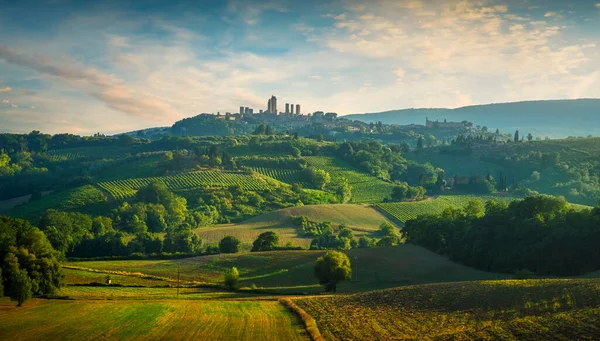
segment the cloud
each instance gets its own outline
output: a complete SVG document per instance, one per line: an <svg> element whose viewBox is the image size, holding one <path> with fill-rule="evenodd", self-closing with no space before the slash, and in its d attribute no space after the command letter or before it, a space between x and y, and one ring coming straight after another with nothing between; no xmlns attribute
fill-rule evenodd
<svg viewBox="0 0 600 341"><path fill-rule="evenodd" d="M7 87L1 88L0 87L0 92L9 92L13 90L11 87L5 86Z"/></svg>
<svg viewBox="0 0 600 341"><path fill-rule="evenodd" d="M31 69L67 82L71 87L84 92L103 102L109 107L131 116L144 118L160 122L176 119L182 116L165 101L151 94L138 92L122 84L122 80L113 75L104 73L94 68L84 68L73 65L61 65L44 56L34 55L34 56L14 51L5 46L0 46L0 58L9 63Z"/></svg>
<svg viewBox="0 0 600 341"><path fill-rule="evenodd" d="M596 4L595 5L596 8L600 9L600 3L598 3Z"/></svg>
<svg viewBox="0 0 600 341"><path fill-rule="evenodd" d="M401 79L405 76L406 72L403 68L396 68L398 69L394 70L394 74L399 78L397 79Z"/></svg>
<svg viewBox="0 0 600 341"><path fill-rule="evenodd" d="M552 17L557 15L557 13L552 11L548 11L550 12L546 12L544 15L544 17Z"/></svg>
<svg viewBox="0 0 600 341"><path fill-rule="evenodd" d="M6 99L3 99L2 102L2 104L10 104L10 101Z"/></svg>

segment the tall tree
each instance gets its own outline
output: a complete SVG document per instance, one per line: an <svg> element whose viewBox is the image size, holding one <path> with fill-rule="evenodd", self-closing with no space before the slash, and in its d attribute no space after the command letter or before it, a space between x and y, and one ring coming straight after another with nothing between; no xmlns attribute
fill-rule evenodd
<svg viewBox="0 0 600 341"><path fill-rule="evenodd" d="M328 251L325 255L318 258L315 264L314 272L319 281L320 284L324 285L326 292L336 292L337 286L339 282L350 279L352 273L350 260L344 253L335 251Z"/></svg>
<svg viewBox="0 0 600 341"><path fill-rule="evenodd" d="M514 142L519 142L519 132L517 129L514 135Z"/></svg>
<svg viewBox="0 0 600 341"><path fill-rule="evenodd" d="M424 145L424 140L422 136L419 136L419 138L417 142L417 149L423 149Z"/></svg>

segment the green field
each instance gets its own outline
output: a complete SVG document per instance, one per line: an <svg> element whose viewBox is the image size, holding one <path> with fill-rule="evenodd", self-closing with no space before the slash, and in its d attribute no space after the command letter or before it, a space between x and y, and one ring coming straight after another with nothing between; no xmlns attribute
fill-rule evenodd
<svg viewBox="0 0 600 341"><path fill-rule="evenodd" d="M314 188L311 184L307 182L302 179L300 170L292 169L280 169L272 168L256 167L252 167L251 170L265 176L270 177L279 181L289 184L299 184L306 188Z"/></svg>
<svg viewBox="0 0 600 341"><path fill-rule="evenodd" d="M294 299L294 302L314 318L323 336L328 340L386 340L391 339L420 340L595 340L600 334L600 280L585 280L567 279L562 280L492 281L450 283L410 286L353 295Z"/></svg>
<svg viewBox="0 0 600 341"><path fill-rule="evenodd" d="M441 196L428 200L416 202L394 202L377 204L376 206L386 213L404 223L408 220L413 219L420 215L427 214L434 214L441 213L446 207L453 206L457 208L463 208L469 201L478 200L484 203L489 200L501 201L509 203L514 200L519 199L519 197L494 195L486 195L482 196L478 195L451 195L447 196Z"/></svg>
<svg viewBox="0 0 600 341"><path fill-rule="evenodd" d="M47 209L53 209L67 211L74 211L91 214L101 213L109 210L108 198L98 189L91 185L85 185L79 187L51 193L38 200L13 208L7 212L8 215L21 218L34 219L42 215Z"/></svg>
<svg viewBox="0 0 600 341"><path fill-rule="evenodd" d="M3 299L0 303L0 334L4 340L66 340L103 339L130 340L154 339L255 340L309 340L299 320L276 301L225 301L191 300L108 301L104 300L94 301L55 301L37 300L27 303L23 308L17 308Z"/></svg>
<svg viewBox="0 0 600 341"><path fill-rule="evenodd" d="M209 170L178 174L173 176L164 176L140 178L126 179L103 182L98 183L99 186L108 192L117 200L123 200L134 196L137 190L155 181L164 182L169 190L177 190L193 188L202 186L223 187L234 185L238 185L247 190L265 190L270 188L269 184L262 178L238 172Z"/></svg>
<svg viewBox="0 0 600 341"><path fill-rule="evenodd" d="M298 228L293 225L290 219L294 216L307 216L310 220L319 222L328 221L335 225L345 224L354 231L355 235L359 236L377 231L382 223L389 221L385 216L376 210L366 205L344 204L333 204L329 205L307 205L299 207L292 207L269 212L238 224L232 224L201 228L195 230L198 235L202 237L206 244L217 244L224 236L231 235L235 236L241 240L245 248L249 249L256 238L259 234L271 230L277 232L280 237L280 244L284 245L289 242L296 246L309 246L312 238L303 236Z"/></svg>
<svg viewBox="0 0 600 341"><path fill-rule="evenodd" d="M221 283L224 271L235 265L240 271L240 286L256 286L291 293L315 293L323 291L313 274L314 261L327 251L307 251L281 251L216 255L174 260L99 261L69 262L69 266L101 270L126 272L150 275L172 279L177 278L178 266L181 280L210 283ZM475 270L452 262L443 257L417 246L407 244L389 248L357 249L346 251L352 262L354 272L352 281L343 283L337 289L342 292L357 292L406 285L437 282L494 279L506 278L508 276Z"/></svg>
<svg viewBox="0 0 600 341"><path fill-rule="evenodd" d="M78 284L77 285L89 284L94 282L99 283L105 283L107 274L87 271L76 270L64 268L63 271L65 275L64 283L68 285ZM113 284L129 286L167 286L172 285L172 282L135 276L118 275L112 274L110 276Z"/></svg>
<svg viewBox="0 0 600 341"><path fill-rule="evenodd" d="M307 156L304 157L309 165L317 169L321 169L327 172L333 177L345 177L352 188L352 197L351 201L357 203L374 203L381 202L386 198L390 196L394 185L386 182L356 169L348 164L335 158L323 156Z"/></svg>

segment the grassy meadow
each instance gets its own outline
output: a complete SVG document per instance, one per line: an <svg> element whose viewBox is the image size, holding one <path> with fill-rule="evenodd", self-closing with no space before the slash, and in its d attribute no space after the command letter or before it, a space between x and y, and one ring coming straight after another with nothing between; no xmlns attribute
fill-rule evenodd
<svg viewBox="0 0 600 341"><path fill-rule="evenodd" d="M37 300L30 302L20 309L2 299L0 303L0 334L3 339L20 340L59 340L108 339L129 340L152 339L256 340L310 340L299 320L276 301L153 300L143 301L95 301L91 300L79 301L55 301Z"/></svg>

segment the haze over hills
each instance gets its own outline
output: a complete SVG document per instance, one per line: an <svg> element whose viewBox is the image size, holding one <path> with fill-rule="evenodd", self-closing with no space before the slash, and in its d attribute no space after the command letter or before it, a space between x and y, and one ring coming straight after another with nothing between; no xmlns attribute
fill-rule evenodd
<svg viewBox="0 0 600 341"><path fill-rule="evenodd" d="M469 106L452 109L439 108L394 110L383 112L345 115L344 118L363 121L368 123L380 121L385 124L397 124L401 125L414 124L424 124L426 117L430 120L469 121L477 125L486 126L491 130L498 128L502 132L512 132L518 129L523 133L530 133L538 137L562 138L570 136L577 136L600 135L600 99L579 99L575 100L558 100L530 101Z"/></svg>

